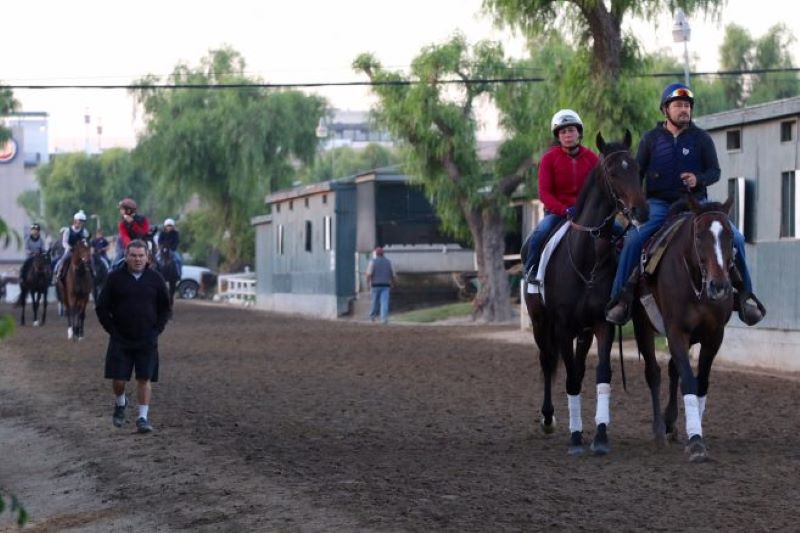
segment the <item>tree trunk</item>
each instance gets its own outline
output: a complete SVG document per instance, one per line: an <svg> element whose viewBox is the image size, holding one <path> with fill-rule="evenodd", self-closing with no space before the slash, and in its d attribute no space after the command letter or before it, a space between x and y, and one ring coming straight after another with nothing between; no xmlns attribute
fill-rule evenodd
<svg viewBox="0 0 800 533"><path fill-rule="evenodd" d="M507 322L513 319L513 314L508 276L504 263L505 241L505 224L499 211L493 206L487 204L482 211L482 229L483 233L481 254L483 267L479 273L480 288L475 301L474 316L478 316L488 322Z"/></svg>
<svg viewBox="0 0 800 533"><path fill-rule="evenodd" d="M622 36L621 37L620 21L613 14L606 9L604 2L591 2L591 8L583 10L589 24L589 29L593 39L591 74L596 80L605 79L617 80L621 72Z"/></svg>

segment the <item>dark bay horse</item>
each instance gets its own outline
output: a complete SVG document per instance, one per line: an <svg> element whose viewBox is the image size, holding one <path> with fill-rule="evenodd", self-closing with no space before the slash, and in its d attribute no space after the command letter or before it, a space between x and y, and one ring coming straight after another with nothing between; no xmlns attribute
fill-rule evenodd
<svg viewBox="0 0 800 533"><path fill-rule="evenodd" d="M43 304L42 309L41 324L45 325L48 301L47 297L52 275L49 253L44 252L36 254L31 258L29 267L25 277L20 280L20 288L21 292L19 301L22 307L21 311L20 324L25 326L25 307L28 294L30 294L33 313L34 326L39 326L38 314L40 302Z"/></svg>
<svg viewBox="0 0 800 533"><path fill-rule="evenodd" d="M168 247L164 246L159 249L157 256L157 269L164 278L167 284L170 303L170 309L172 310L174 301L174 297L180 277L177 263L175 259L174 252Z"/></svg>
<svg viewBox="0 0 800 533"><path fill-rule="evenodd" d="M94 276L93 293L93 298L95 302L97 301L99 294L103 288L109 271L108 266L101 256L99 252L93 250L92 257L92 271Z"/></svg>
<svg viewBox="0 0 800 533"><path fill-rule="evenodd" d="M93 290L94 283L91 269L92 251L86 239L82 239L73 246L69 263L63 267L68 269L57 281L57 287L68 321L68 328L67 335L69 339L78 340L82 339L84 335L84 329L85 310Z"/></svg>
<svg viewBox="0 0 800 533"><path fill-rule="evenodd" d="M669 363L669 401L662 419L660 408L660 369L655 357L653 325L641 301L637 299L633 309L633 318L638 348L645 360L647 380L651 390L654 420L653 426L657 442L662 443L666 440L666 433L676 437L675 423L678 415L677 392L679 380L683 396L688 442L686 448L691 463L707 460L707 452L702 433L702 419L706 404L711 366L723 340L725 326L730 318L733 306L733 295L730 273L733 257L733 236L728 215L732 202L700 204L690 196L688 202L690 213L670 242L654 274L645 277L640 282L640 288L643 292L651 294L657 306L668 343L671 356ZM697 375L693 373L689 356L690 347L698 342L700 347Z"/></svg>
<svg viewBox="0 0 800 533"><path fill-rule="evenodd" d="M583 443L580 404L586 357L595 336L599 359L596 378L598 395L595 437L590 448L598 456L609 452L608 434L611 368L610 353L614 337L613 326L605 320L605 307L609 298L616 265L612 233L615 216L621 212L630 222L639 223L647 221L649 210L641 186L638 164L630 152L631 134L627 131L623 142L606 143L599 133L596 142L602 159L588 177L577 201L577 216L561 242L554 251L547 266L543 282L544 297L525 291L525 300L539 354L545 389L541 426L546 433L553 432L555 419L551 395L551 383L561 357L566 369L566 385L570 417L570 455L583 454ZM522 248L523 261L528 249L526 241Z"/></svg>

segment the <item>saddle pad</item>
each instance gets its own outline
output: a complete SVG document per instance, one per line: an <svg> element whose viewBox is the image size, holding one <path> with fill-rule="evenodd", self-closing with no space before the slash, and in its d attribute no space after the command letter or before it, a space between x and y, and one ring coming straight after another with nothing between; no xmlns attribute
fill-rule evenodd
<svg viewBox="0 0 800 533"><path fill-rule="evenodd" d="M542 252L536 276L536 282L532 284L528 284L527 292L533 294L540 293L544 304L545 299L544 288L544 279L547 265L551 256L568 230L571 224L567 222L562 225L550 238L547 242Z"/></svg>
<svg viewBox="0 0 800 533"><path fill-rule="evenodd" d="M653 275L656 271L660 261L673 237L681 226L683 222L689 218L689 216L679 216L668 225L664 227L651 238L647 245L645 253L647 258L644 269L644 273L648 275Z"/></svg>

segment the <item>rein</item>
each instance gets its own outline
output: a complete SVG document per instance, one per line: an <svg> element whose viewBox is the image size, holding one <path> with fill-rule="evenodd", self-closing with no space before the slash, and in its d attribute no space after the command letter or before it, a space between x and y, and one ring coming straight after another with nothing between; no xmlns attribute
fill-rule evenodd
<svg viewBox="0 0 800 533"><path fill-rule="evenodd" d="M628 153L628 150L617 150L604 156L600 164L602 171L603 183L613 204L613 208L609 214L603 219L601 223L595 226L585 226L570 219L570 227L575 230L587 233L595 240L606 238L609 242L614 243L618 239L603 237L602 233L619 213L625 217L628 223L621 235L625 234L633 223L631 218L629 209L616 193L611 183L609 165L609 161L612 156ZM573 269L588 287L593 287L596 272L602 262L595 260L591 271L588 278L578 269L574 262L571 247L567 247L569 259Z"/></svg>

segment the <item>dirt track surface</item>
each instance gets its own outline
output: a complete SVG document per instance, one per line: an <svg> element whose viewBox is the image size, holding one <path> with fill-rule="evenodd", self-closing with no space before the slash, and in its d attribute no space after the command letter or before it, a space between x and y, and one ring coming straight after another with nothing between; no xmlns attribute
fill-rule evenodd
<svg viewBox="0 0 800 533"><path fill-rule="evenodd" d="M566 401L561 372L556 381L557 434L544 436L537 425L542 392L533 344L512 344L487 337L513 333L513 327L372 325L367 323L317 321L220 306L179 302L175 316L161 340L161 380L154 388L151 416L156 432L145 436L135 435L132 422L120 430L111 425L112 394L102 375L106 337L93 318L86 323L87 338L79 343L67 342L64 321L52 316L44 328L21 328L0 346L0 486L22 498L31 516L31 531L274 531L725 530L797 530L800 514L798 426L799 381L715 368L703 427L713 462L689 465L679 442L657 451L651 441L649 400L641 363L631 358L627 365L629 393L623 393L615 357L611 433L612 455L604 457L567 457ZM594 427L594 368L590 368L584 388L584 428ZM10 528L8 514L0 516L0 529Z"/></svg>

